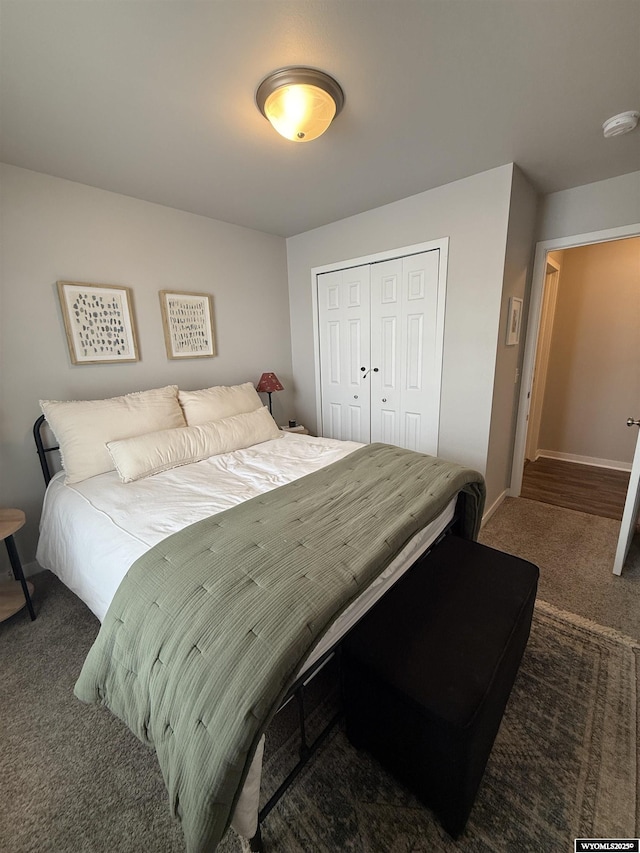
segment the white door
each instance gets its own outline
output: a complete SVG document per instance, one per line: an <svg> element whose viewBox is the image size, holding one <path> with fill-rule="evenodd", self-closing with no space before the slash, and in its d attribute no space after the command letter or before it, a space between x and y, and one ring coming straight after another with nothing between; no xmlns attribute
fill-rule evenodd
<svg viewBox="0 0 640 853"><path fill-rule="evenodd" d="M442 339L438 333L439 312L438 297L439 251L432 251L403 259L404 315L404 328L402 358L402 386L403 390L401 446L437 456L438 448L442 347Z"/></svg>
<svg viewBox="0 0 640 853"><path fill-rule="evenodd" d="M438 444L443 318L444 287L440 277L440 249L435 249L411 255L317 274L322 434L333 438L363 442L380 441L436 455Z"/></svg>
<svg viewBox="0 0 640 853"><path fill-rule="evenodd" d="M365 443L370 442L370 269L368 265L321 274L318 278L318 310L320 345L320 377L322 404L322 434L328 437Z"/></svg>
<svg viewBox="0 0 640 853"><path fill-rule="evenodd" d="M403 307L402 259L398 258L374 264L371 269L371 351L372 355L371 390L371 441L397 445L401 444L401 417L402 399L401 378Z"/></svg>
<svg viewBox="0 0 640 853"><path fill-rule="evenodd" d="M438 440L440 387L440 343L437 336L439 251L434 250L418 254L373 264L371 271L371 342L372 362L371 385L371 439L436 455Z"/></svg>
<svg viewBox="0 0 640 853"><path fill-rule="evenodd" d="M616 553L614 560L613 574L621 575L636 527L640 510L640 430L639 430L628 488L621 525ZM629 418L627 422L628 426L640 426L640 421Z"/></svg>

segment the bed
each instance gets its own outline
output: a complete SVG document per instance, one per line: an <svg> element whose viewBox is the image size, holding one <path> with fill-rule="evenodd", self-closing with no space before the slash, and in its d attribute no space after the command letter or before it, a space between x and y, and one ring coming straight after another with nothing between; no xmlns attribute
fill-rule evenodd
<svg viewBox="0 0 640 853"><path fill-rule="evenodd" d="M267 518L284 511L288 531L297 519L290 510L308 490L339 498L354 478L355 466L372 453L389 457L389 472L398 465L395 453L386 446L370 449L358 444L279 431L253 389L247 384L184 393L173 386L105 401L41 402L44 414L33 427L46 480L50 479L44 501L37 559L85 602L102 623L101 636L118 601L126 610L142 584L132 579L142 563L170 543L177 542L179 555L189 549L193 531L214 528L211 541L219 541L219 523L265 503ZM388 588L465 513L467 536L477 533L484 497L482 477L474 471L453 466L457 479L427 523L414 524L410 537L394 546L393 554L357 584L346 578L346 591L328 605L330 618L323 616L312 637L294 651L257 724L253 721L239 769L222 812L191 833L187 806L180 802L170 772L163 768L173 811L182 819L188 850L212 850L230 823L249 849L261 849L259 826L281 791L259 812L258 806L264 730L273 714L326 661L347 631ZM149 736L147 719L141 732L104 693L104 685L95 688L83 669L76 693L88 701L100 701L124 719L137 735L155 745L163 766L160 746ZM63 453L64 470L50 478L45 449L39 437L45 415ZM281 530L276 537L283 565L292 549ZM353 520L346 535L340 535L342 549L359 538ZM253 527L264 522L264 516L251 519ZM160 557L161 572L168 559L165 552ZM237 572L236 556L229 561ZM369 485L362 489L366 503Z"/></svg>

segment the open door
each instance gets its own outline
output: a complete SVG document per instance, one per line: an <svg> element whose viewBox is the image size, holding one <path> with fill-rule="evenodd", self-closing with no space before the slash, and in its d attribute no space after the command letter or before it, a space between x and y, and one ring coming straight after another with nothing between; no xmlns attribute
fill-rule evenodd
<svg viewBox="0 0 640 853"><path fill-rule="evenodd" d="M640 429L636 445L628 489L623 514L617 548L614 562L613 573L620 576L629 551L636 526L640 509ZM630 417L627 421L627 427L640 426L640 419L635 420Z"/></svg>

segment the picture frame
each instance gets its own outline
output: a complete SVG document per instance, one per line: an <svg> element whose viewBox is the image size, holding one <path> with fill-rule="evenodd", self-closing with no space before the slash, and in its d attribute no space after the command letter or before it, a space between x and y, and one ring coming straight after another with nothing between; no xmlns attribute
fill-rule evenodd
<svg viewBox="0 0 640 853"><path fill-rule="evenodd" d="M139 361L139 356L131 289L124 286L95 284L69 281L58 281L57 286L71 362L75 365L129 362Z"/></svg>
<svg viewBox="0 0 640 853"><path fill-rule="evenodd" d="M519 344L522 315L523 299L518 297L509 297L509 303L506 342L507 347Z"/></svg>
<svg viewBox="0 0 640 853"><path fill-rule="evenodd" d="M216 353L214 330L213 300L210 294L185 291L159 290L166 350L169 359L214 357Z"/></svg>

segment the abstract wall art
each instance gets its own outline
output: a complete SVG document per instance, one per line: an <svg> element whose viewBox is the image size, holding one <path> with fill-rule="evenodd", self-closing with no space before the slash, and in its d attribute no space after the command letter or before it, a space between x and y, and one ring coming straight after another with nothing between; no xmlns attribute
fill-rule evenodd
<svg viewBox="0 0 640 853"><path fill-rule="evenodd" d="M138 361L139 357L130 289L126 287L63 281L58 281L57 285L71 361L75 364L90 364Z"/></svg>
<svg viewBox="0 0 640 853"><path fill-rule="evenodd" d="M213 298L208 294L162 290L160 294L164 332L167 354L170 359L201 357L211 357L216 355L213 319Z"/></svg>

